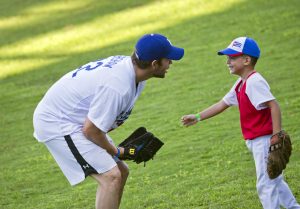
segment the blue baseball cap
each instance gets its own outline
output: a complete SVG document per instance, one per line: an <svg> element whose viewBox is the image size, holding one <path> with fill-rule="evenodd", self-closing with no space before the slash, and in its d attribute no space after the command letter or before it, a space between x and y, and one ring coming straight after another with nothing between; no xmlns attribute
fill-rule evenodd
<svg viewBox="0 0 300 209"><path fill-rule="evenodd" d="M138 59L142 61L150 61L157 60L162 58L166 58L172 60L179 60L183 57L184 53L184 49L173 46L171 42L164 36L160 34L146 34L140 38L136 44L135 49L136 49L135 53Z"/></svg>
<svg viewBox="0 0 300 209"><path fill-rule="evenodd" d="M238 56L243 54L258 58L260 57L260 50L257 43L252 39L248 37L240 37L235 39L234 39L227 48L222 50L218 52L218 56L219 55Z"/></svg>

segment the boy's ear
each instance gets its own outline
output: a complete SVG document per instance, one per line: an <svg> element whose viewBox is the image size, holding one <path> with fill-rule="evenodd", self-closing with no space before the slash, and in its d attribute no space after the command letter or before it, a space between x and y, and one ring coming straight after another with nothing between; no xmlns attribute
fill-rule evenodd
<svg viewBox="0 0 300 209"><path fill-rule="evenodd" d="M251 65L251 57L247 55L244 55L245 60L244 58L245 62L243 63L246 65Z"/></svg>

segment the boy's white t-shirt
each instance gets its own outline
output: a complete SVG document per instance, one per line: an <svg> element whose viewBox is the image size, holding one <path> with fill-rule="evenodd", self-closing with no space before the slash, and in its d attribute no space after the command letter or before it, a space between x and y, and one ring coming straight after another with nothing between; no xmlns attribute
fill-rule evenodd
<svg viewBox="0 0 300 209"><path fill-rule="evenodd" d="M267 108L264 104L265 102L270 101L275 99L270 90L270 88L266 80L257 72L256 72L247 79L246 84L246 93L252 105L258 110L264 109ZM241 80L241 78L239 78L235 83L231 89L223 98L223 100L227 105L232 106L238 106L238 102L236 92L235 90L237 85L238 85Z"/></svg>
<svg viewBox="0 0 300 209"><path fill-rule="evenodd" d="M113 56L108 58L91 62L66 74L50 88L38 105L34 113L33 124L34 122L34 135L37 140L43 142L56 138L75 133L82 132L83 125L87 117L101 130L106 133L122 124L129 116L136 101L144 87L145 81L136 84L136 76L130 56Z"/></svg>

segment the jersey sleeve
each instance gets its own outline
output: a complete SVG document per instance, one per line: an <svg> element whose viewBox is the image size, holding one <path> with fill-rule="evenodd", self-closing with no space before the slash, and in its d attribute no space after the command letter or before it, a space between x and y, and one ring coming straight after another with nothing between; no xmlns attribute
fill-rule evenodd
<svg viewBox="0 0 300 209"><path fill-rule="evenodd" d="M90 105L88 116L89 120L98 128L102 131L106 133L110 130L116 119L122 110L122 107L124 103L123 98L123 97L120 93L113 89L108 87L102 87L104 86L100 87L99 87Z"/></svg>
<svg viewBox="0 0 300 209"><path fill-rule="evenodd" d="M238 102L237 97L235 90L235 89L237 85L240 81L240 79L238 79L232 87L230 91L223 97L223 101L229 106L238 106Z"/></svg>
<svg viewBox="0 0 300 209"><path fill-rule="evenodd" d="M265 79L261 76L255 76L254 78L250 77L247 82L246 93L253 106L258 110L260 110L266 108L266 105L264 105L265 102L270 101L275 99L270 90L270 88L268 84Z"/></svg>

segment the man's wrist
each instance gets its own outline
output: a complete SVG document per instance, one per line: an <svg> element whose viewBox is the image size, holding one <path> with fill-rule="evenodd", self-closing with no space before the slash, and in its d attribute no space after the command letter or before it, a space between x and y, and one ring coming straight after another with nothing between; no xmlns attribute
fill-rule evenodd
<svg viewBox="0 0 300 209"><path fill-rule="evenodd" d="M117 155L116 153L115 157L120 157L121 151L120 153L120 148L118 147L116 147L117 151Z"/></svg>

